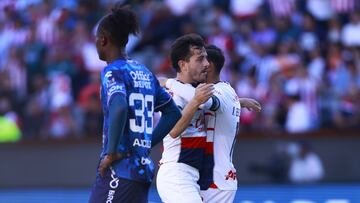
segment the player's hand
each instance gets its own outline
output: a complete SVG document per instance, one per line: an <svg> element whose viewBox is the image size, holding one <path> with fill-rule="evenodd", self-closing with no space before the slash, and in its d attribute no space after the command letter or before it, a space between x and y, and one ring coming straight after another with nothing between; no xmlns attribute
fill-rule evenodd
<svg viewBox="0 0 360 203"><path fill-rule="evenodd" d="M214 88L213 84L209 84L201 83L203 84L199 84L195 90L195 95L193 99L199 104L205 103L213 94Z"/></svg>
<svg viewBox="0 0 360 203"><path fill-rule="evenodd" d="M166 83L168 79L169 78L163 77L158 77L158 80L160 84L160 86L166 88Z"/></svg>
<svg viewBox="0 0 360 203"><path fill-rule="evenodd" d="M255 99L247 98L240 98L239 100L242 108L243 107L244 107L251 111L253 111L260 112L261 110L261 104L257 101Z"/></svg>
<svg viewBox="0 0 360 203"><path fill-rule="evenodd" d="M110 167L112 162L119 160L120 160L125 157L124 156L124 155L120 153L115 153L117 154L109 154L104 157L101 161L99 167L99 172L102 178L103 176L104 178L105 172L109 167Z"/></svg>

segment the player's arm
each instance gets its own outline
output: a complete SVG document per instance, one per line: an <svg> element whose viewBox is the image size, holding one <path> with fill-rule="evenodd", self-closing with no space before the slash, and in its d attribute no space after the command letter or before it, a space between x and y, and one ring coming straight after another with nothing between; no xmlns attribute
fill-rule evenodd
<svg viewBox="0 0 360 203"><path fill-rule="evenodd" d="M109 126L107 130L108 140L108 146L106 150L105 155L102 159L99 166L99 172L102 177L106 170L111 164L112 162L123 158L123 155L118 152L118 146L122 136L123 136L125 127L127 120L128 106L126 98L126 91L125 84L123 79L119 73L110 69L111 68L106 67L101 75L102 81L102 87L105 92L106 97L107 101L108 111Z"/></svg>
<svg viewBox="0 0 360 203"><path fill-rule="evenodd" d="M181 118L176 124L169 134L172 138L175 138L179 136L189 125L195 113L198 109L201 104L205 102L212 96L213 86L208 84L207 85L203 84L201 84L196 88L195 93L195 95L188 103L182 111L182 116Z"/></svg>
<svg viewBox="0 0 360 203"><path fill-rule="evenodd" d="M171 99L171 100L161 107L160 112L162 113L159 121L157 125L153 131L151 144L153 148L156 144L157 144L163 140L163 139L170 131L181 117L181 113L179 109L176 105L174 101Z"/></svg>
<svg viewBox="0 0 360 203"><path fill-rule="evenodd" d="M126 96L122 94L115 94L111 99L109 103L109 117L108 140L108 146L105 157L101 160L99 168L100 175L104 175L106 169L110 166L113 161L123 158L123 155L117 152L118 146L120 142L122 136L123 136L127 118L128 112L128 105L126 100Z"/></svg>
<svg viewBox="0 0 360 203"><path fill-rule="evenodd" d="M261 110L261 104L257 101L255 99L247 98L239 98L239 100L241 107L247 108L247 109L251 111L252 110L257 111L255 112L260 112Z"/></svg>
<svg viewBox="0 0 360 203"><path fill-rule="evenodd" d="M178 95L184 99L188 102L195 96L195 88L177 81L178 80L172 79L167 79L166 83L165 84L166 88L171 89L174 93ZM220 102L218 98L214 95L212 95L208 100L199 106L199 108L207 110L216 111L220 106Z"/></svg>
<svg viewBox="0 0 360 203"><path fill-rule="evenodd" d="M162 113L159 121L152 134L152 139L151 144L153 148L156 144L157 144L162 141L162 140L170 131L174 126L181 116L181 113L179 109L176 105L172 98L165 90L165 89L160 86L159 81L155 78L154 84L156 89L155 104L154 111L156 112L160 111Z"/></svg>

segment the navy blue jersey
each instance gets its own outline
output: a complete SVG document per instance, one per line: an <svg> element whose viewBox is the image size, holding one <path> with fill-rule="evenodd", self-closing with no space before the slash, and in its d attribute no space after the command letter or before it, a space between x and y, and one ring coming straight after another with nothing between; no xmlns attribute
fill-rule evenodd
<svg viewBox="0 0 360 203"><path fill-rule="evenodd" d="M151 182L154 174L154 165L149 155L151 147L151 143L153 127L153 117L154 111L158 111L163 106L171 100L169 94L160 86L158 81L154 75L143 65L131 60L116 60L103 69L101 76L101 94L102 106L104 114L103 139L103 148L101 157L105 156L108 145L109 111L109 104L114 95L121 94L125 96L128 104L128 118L125 127L124 133L121 138L117 151L123 153L130 154L130 156L120 161L117 161L112 164L112 167L115 171L117 176L122 178L139 181Z"/></svg>

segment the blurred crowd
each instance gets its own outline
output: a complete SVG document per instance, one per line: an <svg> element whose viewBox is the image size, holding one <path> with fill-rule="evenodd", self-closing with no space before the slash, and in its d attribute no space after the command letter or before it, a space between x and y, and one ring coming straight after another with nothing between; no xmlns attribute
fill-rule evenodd
<svg viewBox="0 0 360 203"><path fill-rule="evenodd" d="M261 113L254 113L243 109L241 117L241 131L286 131L292 133L301 133L326 128L360 128L360 2L356 0L160 0L121 1L130 5L138 14L142 32L139 36L130 38L127 50L130 57L145 64L157 75L172 77L176 76L168 57L171 44L180 35L195 32L201 34L208 43L215 44L223 50L226 57L226 63L222 73L222 79L228 81L236 90L239 96L255 98L262 104L263 109ZM40 138L92 137L101 135L102 117L99 93L100 80L99 73L106 64L98 59L94 42L94 34L98 20L110 9L112 4L119 1L105 0L1 0L0 8L0 127L7 126L9 133L21 134L23 139Z"/></svg>
<svg viewBox="0 0 360 203"><path fill-rule="evenodd" d="M309 142L302 140L304 141L288 142L278 142L274 144L273 152L270 152L267 162L263 163L259 163L255 162L249 164L248 171L255 174L267 177L271 182L278 183L312 184L321 181L324 177L326 172L321 158L313 148Z"/></svg>

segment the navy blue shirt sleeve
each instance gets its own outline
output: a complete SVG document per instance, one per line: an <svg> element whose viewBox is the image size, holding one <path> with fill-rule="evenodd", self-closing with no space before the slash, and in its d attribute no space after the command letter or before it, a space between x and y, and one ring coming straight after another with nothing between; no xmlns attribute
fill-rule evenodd
<svg viewBox="0 0 360 203"><path fill-rule="evenodd" d="M158 123L153 132L152 141L151 143L153 148L156 144L157 144L163 140L163 139L171 130L176 124L177 122L181 117L181 112L172 99L170 101L165 104L161 110L162 114L160 119Z"/></svg>
<svg viewBox="0 0 360 203"><path fill-rule="evenodd" d="M113 96L119 93L125 95L126 95L126 88L124 80L121 74L115 72L110 69L105 68L102 79L102 85L104 89L105 93L107 106L109 106L111 100Z"/></svg>
<svg viewBox="0 0 360 203"><path fill-rule="evenodd" d="M161 110L166 104L172 100L171 96L166 92L164 88L160 86L159 82L155 77L155 84L156 92L155 103L154 108L155 112L161 111Z"/></svg>
<svg viewBox="0 0 360 203"><path fill-rule="evenodd" d="M113 154L117 152L118 146L122 136L123 136L126 123L127 119L128 109L128 104L124 95L118 94L113 96L112 95L112 99L109 104L109 120L108 137L109 135L108 142L108 148L106 154Z"/></svg>
<svg viewBox="0 0 360 203"><path fill-rule="evenodd" d="M106 154L111 154L117 151L119 141L121 137L124 132L124 128L126 124L127 114L127 107L126 94L127 94L125 85L123 77L119 70L114 70L110 67L106 67L102 73L102 87L104 91L104 98L108 111L109 120L108 124L108 128L106 129L108 137L108 142L107 146Z"/></svg>
<svg viewBox="0 0 360 203"><path fill-rule="evenodd" d="M168 134L175 125L177 122L181 117L181 113L179 109L177 107L171 96L166 92L164 88L161 87L157 79L156 78L155 84L156 88L155 107L155 111L159 111L162 112L161 118L160 119L158 123L153 132L152 139L152 147L156 145L157 143L161 142L164 137Z"/></svg>

